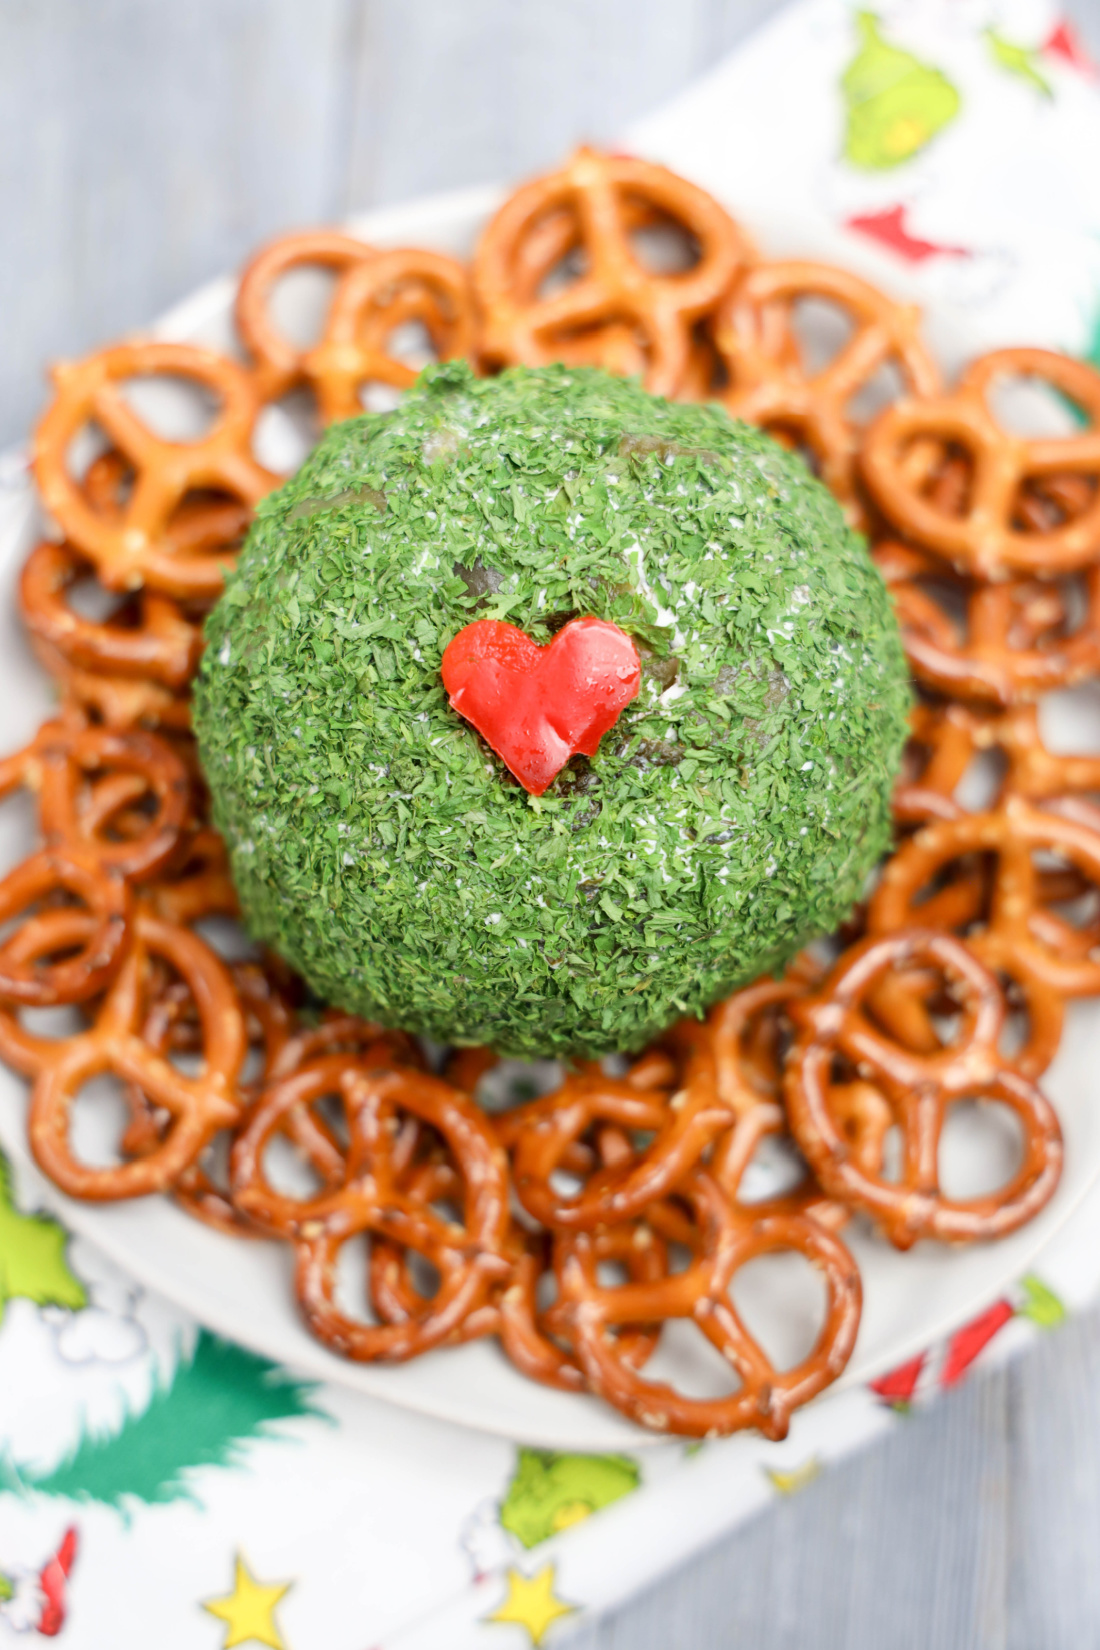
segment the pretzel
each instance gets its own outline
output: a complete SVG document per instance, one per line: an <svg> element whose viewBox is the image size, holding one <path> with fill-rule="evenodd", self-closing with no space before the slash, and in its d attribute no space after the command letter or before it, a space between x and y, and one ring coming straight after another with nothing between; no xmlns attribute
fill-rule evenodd
<svg viewBox="0 0 1100 1650"><path fill-rule="evenodd" d="M261 405L259 391L245 370L229 359L195 345L152 341L115 346L53 370L58 394L35 432L34 466L44 503L70 541L94 564L103 583L111 590L125 591L148 585L178 599L217 596L228 560L224 551L207 549L184 555L171 537L170 522L188 493L196 489L213 489L251 507L278 482L251 454L252 431ZM157 374L192 381L217 397L222 409L209 433L194 442L171 441L156 434L127 403L118 386L130 378ZM68 451L77 434L91 421L101 428L134 468L133 491L119 517L94 509L67 467Z"/></svg>
<svg viewBox="0 0 1100 1650"><path fill-rule="evenodd" d="M893 1245L904 1250L925 1235L959 1243L1000 1237L1026 1223L1046 1204L1058 1184L1062 1163L1062 1139L1056 1116L1043 1094L997 1051L1006 1010L998 983L970 948L951 936L923 929L911 929L862 941L843 955L819 994L796 1003L792 1011L799 1030L786 1067L785 1090L790 1128L826 1193L870 1214ZM1014 1112L1025 1140L1020 1169L997 1192L970 1199L953 1199L942 1192L937 1151L948 1105L970 1097L997 1100ZM932 965L953 985L961 1023L950 1046L916 1054L879 1030L864 1010L869 996L890 969ZM838 1057L860 1073L888 1103L903 1137L903 1161L898 1181L858 1159L836 1115L830 1092Z"/></svg>
<svg viewBox="0 0 1100 1650"><path fill-rule="evenodd" d="M714 323L714 340L729 383L720 396L731 415L795 438L812 450L821 478L839 500L850 505L856 501L856 463L862 432L851 404L888 363L898 368L905 391L917 397L935 396L941 387L939 372L920 338L920 311L913 305L899 305L851 273L828 265L797 261L759 264L742 275L720 307ZM806 298L824 299L852 322L851 335L828 363L815 373L806 361L794 325L797 303Z"/></svg>
<svg viewBox="0 0 1100 1650"><path fill-rule="evenodd" d="M1083 362L1040 349L1007 349L993 352L971 363L950 395L922 400L907 398L882 412L867 431L861 454L862 475L878 505L907 538L953 563L959 570L996 581L1017 574L1048 576L1085 567L1096 560L1100 544L1100 375ZM1048 382L1083 410L1089 426L1081 435L1034 439L1012 436L998 424L988 406L987 393L999 375L1028 375ZM1053 476L1081 476L1091 483L1086 505L1071 518L1037 533L1017 520L1022 488ZM973 470L964 508L944 510L925 495L929 453L954 446L968 456Z"/></svg>
<svg viewBox="0 0 1100 1650"><path fill-rule="evenodd" d="M466 269L457 260L428 251L397 250L379 254L347 271L337 286L321 341L300 358L300 375L313 386L325 424L362 414L361 388L373 382L404 389L416 381L417 369L391 353L390 341L397 328L412 321L422 325L439 360L471 355L473 346L473 314Z"/></svg>
<svg viewBox="0 0 1100 1650"><path fill-rule="evenodd" d="M514 1152L516 1191L528 1210L556 1229L592 1227L640 1215L659 1199L677 1188L717 1141L716 1153L723 1154L723 1142L750 1113L762 1120L764 1098L775 1092L778 1064L773 1045L768 1047L771 1011L788 1002L800 989L793 982L764 978L713 1007L704 1026L683 1021L668 1041L686 1055L677 1090L663 1107L656 1135L642 1154L624 1153L624 1160L593 1175L582 1192L569 1201L550 1206L542 1189L549 1180L557 1145L544 1115L529 1134L525 1129ZM724 1150L724 1183L729 1190L738 1181L727 1144ZM767 1117L767 1133L781 1128L781 1116L774 1106ZM523 1198L528 1175L534 1177L534 1185ZM632 1072L630 1082L638 1087L638 1076Z"/></svg>
<svg viewBox="0 0 1100 1650"><path fill-rule="evenodd" d="M297 1025L272 1063L271 1079L288 1076L325 1056L338 1055L353 1056L370 1065L396 1065L417 1070L423 1069L423 1058L413 1038L407 1033L386 1029L374 1022L336 1010L327 1010L315 1025Z"/></svg>
<svg viewBox="0 0 1100 1650"><path fill-rule="evenodd" d="M165 531L167 540L177 554L186 555L209 550L236 550L252 521L252 507L240 499L223 495L208 489L198 489L187 494L168 519ZM98 514L109 517L116 525L123 519L135 480L135 472L124 454L118 448L108 448L91 461L79 482L81 492Z"/></svg>
<svg viewBox="0 0 1100 1650"><path fill-rule="evenodd" d="M963 813L953 795L976 755L997 750L1005 759L1004 773L989 806L1011 795L1050 805L1100 830L1100 812L1091 800L1100 790L1100 757L1050 752L1043 741L1037 706L1024 703L999 713L955 703L940 705L920 702L911 713L910 768L914 752L921 756L919 778L915 774L894 790L894 817L924 823L932 818L955 819Z"/></svg>
<svg viewBox="0 0 1100 1650"><path fill-rule="evenodd" d="M1083 577L1086 610L1078 621L1071 593L1048 581L1010 580L992 584L946 577L946 588L954 593L953 610L962 602L966 616L964 637L953 614L920 581L931 579L938 585L945 585L945 574L921 552L889 541L878 546L873 557L891 592L908 659L918 680L939 692L1007 706L1086 679L1100 671L1100 567L1090 567Z"/></svg>
<svg viewBox="0 0 1100 1650"><path fill-rule="evenodd" d="M889 861L867 911L868 932L883 934L915 924L964 934L972 950L1008 982L1027 1014L1028 1035L1014 1057L1019 1069L1030 1078L1038 1077L1052 1061L1059 1047L1064 1017L1064 983L1050 978L1049 954L1029 941L1025 931L1032 906L1039 923L1056 922L1055 941L1067 926L1045 907L1094 889L1089 874L1070 861L1075 885L1068 892L1064 886L1065 873L1034 867L1030 848L1014 841L1005 814L967 815L957 808L952 822L960 828L947 834L922 830ZM937 1037L922 1007L910 1005L907 1043L912 1050L925 1053L936 1046ZM1100 930L1073 932L1071 954L1079 957L1100 942ZM981 855L1003 841L1007 851L989 872ZM1084 840L1093 834L1085 827ZM884 1006L877 998L876 1012Z"/></svg>
<svg viewBox="0 0 1100 1650"><path fill-rule="evenodd" d="M86 850L105 870L139 881L161 870L179 849L191 805L191 781L187 769L168 743L147 732L133 731L124 734L93 727L74 729L55 723L44 726L35 742L31 759L37 771L40 821L47 843L67 849ZM152 800L152 812L139 812L134 805L146 799Z"/></svg>
<svg viewBox="0 0 1100 1650"><path fill-rule="evenodd" d="M967 941L987 966L1023 977L1057 996L1073 997L1100 993L1100 928L1096 923L1079 929L1044 906L1033 854L1053 854L1070 863L1092 890L1100 887L1100 836L1078 820L1035 809L1014 796L998 811L934 823L912 837L884 867L881 880L868 907L868 930L879 935L924 919L925 905L917 900L920 893L953 862L969 854L986 853L995 856L986 925Z"/></svg>
<svg viewBox="0 0 1100 1650"><path fill-rule="evenodd" d="M753 1425L773 1440L786 1436L791 1413L837 1378L850 1356L858 1327L861 1297L858 1269L842 1242L815 1222L796 1215L771 1215L757 1219L740 1212L711 1177L697 1170L681 1192L693 1215L697 1243L689 1266L654 1283L605 1286L598 1277L599 1245L596 1233L558 1233L555 1242L562 1298L552 1317L566 1330L590 1387L641 1426L695 1437L722 1435ZM738 1269L764 1254L786 1250L800 1253L823 1274L828 1294L825 1322L814 1351L792 1370L777 1371L741 1322L729 1292ZM687 1397L660 1382L648 1381L622 1357L616 1331L623 1323L662 1323L676 1317L693 1321L739 1376L740 1386L731 1396L713 1399ZM632 1228L644 1240L650 1229L644 1220Z"/></svg>
<svg viewBox="0 0 1100 1650"><path fill-rule="evenodd" d="M89 921L74 956L71 942L35 957L21 958L13 937L0 945L0 1000L30 1007L45 1007L84 1002L101 993L118 969L132 928L132 900L126 882L85 851L71 848L44 850L29 857L0 880L0 926L22 915L25 926L31 909L55 900L63 894L81 902ZM57 953L57 961L42 961L42 957Z"/></svg>
<svg viewBox="0 0 1100 1650"><path fill-rule="evenodd" d="M729 1109L717 1102L711 1073L701 1072L695 1094L685 1106L686 1122L681 1125L665 1094L644 1089L630 1080L609 1079L597 1068L570 1075L558 1091L505 1113L497 1122L498 1137L512 1149L513 1186L520 1203L531 1217L550 1228L596 1227L656 1200L682 1167L690 1168L703 1149L729 1120ZM569 1151L590 1129L610 1126L618 1130L655 1132L667 1142L672 1134L675 1142L665 1149L677 1153L670 1168L666 1158L648 1153L629 1184L621 1183L606 1194L598 1179L574 1195L560 1193L553 1184L553 1175L567 1163Z"/></svg>
<svg viewBox="0 0 1100 1650"><path fill-rule="evenodd" d="M238 1004L244 1014L248 1041L260 1056L260 1072L248 1085L238 1084L243 1100L255 1093L270 1076L271 1070L291 1031L292 1014L286 999L270 977L253 963L237 963L230 970ZM178 1175L172 1187L172 1198L189 1214L226 1235L251 1238L270 1235L263 1226L241 1214L204 1159L210 1155L213 1139L201 1155ZM202 1051L203 1029L190 988L185 981L164 979L151 994L140 1036L147 1046L160 1055L172 1050L194 1053ZM124 1155L138 1157L158 1150L169 1118L157 1110L143 1090L133 1083L127 1085L125 1095L130 1117L120 1143ZM292 1138L315 1172L324 1178L339 1179L344 1167L343 1153L331 1134L309 1117Z"/></svg>
<svg viewBox="0 0 1100 1650"><path fill-rule="evenodd" d="M137 728L177 734L191 732L190 700L152 680L103 675L77 667L43 641L35 641L35 654L53 679L60 695L59 718L72 726L98 725L122 732Z"/></svg>
<svg viewBox="0 0 1100 1650"><path fill-rule="evenodd" d="M499 1056L485 1046L458 1047L449 1054L444 1070L446 1080L472 1096L476 1094L481 1079L499 1063Z"/></svg>
<svg viewBox="0 0 1100 1650"><path fill-rule="evenodd" d="M241 1112L237 1081L246 1051L245 1027L227 967L199 937L139 910L133 922L134 940L89 1030L40 1050L28 1119L29 1142L39 1167L68 1195L103 1202L166 1190L196 1160L217 1131L233 1124ZM171 1121L157 1147L146 1155L105 1168L86 1165L74 1157L69 1139L72 1107L85 1084L106 1072L139 1087L153 1105L170 1114ZM153 959L163 961L181 976L194 1000L203 1031L201 1072L187 1077L145 1042L141 1034Z"/></svg>
<svg viewBox="0 0 1100 1650"><path fill-rule="evenodd" d="M485 1305L469 1315L448 1340L450 1345L491 1333L499 1334L505 1353L528 1377L568 1390L583 1390L585 1380L573 1356L549 1331L537 1298L539 1282L552 1263L547 1235L530 1231L512 1221L506 1247L512 1264L509 1276ZM370 1260L371 1299L376 1311L386 1322L402 1322L423 1305L400 1247L378 1236L372 1242ZM666 1274L669 1262L666 1243L660 1237L643 1245L635 1243L624 1225L597 1235L600 1258L617 1262L636 1282L651 1281ZM401 1191L425 1204L453 1203L461 1182L445 1153L436 1148L423 1161L410 1152L409 1168L398 1176ZM652 1326L631 1326L622 1331L622 1355L637 1367L644 1363L656 1348L660 1330ZM600 1157L606 1166L613 1158L618 1131L609 1128L600 1135Z"/></svg>
<svg viewBox="0 0 1100 1650"><path fill-rule="evenodd" d="M482 1114L459 1092L422 1072L374 1071L354 1055L327 1056L266 1088L235 1144L231 1168L234 1203L240 1210L295 1239L297 1299L311 1331L334 1350L359 1361L403 1361L447 1340L470 1314L483 1305L494 1282L506 1276L507 1184L504 1159ZM424 1256L441 1276L439 1291L412 1317L400 1323L368 1325L349 1318L335 1304L335 1276L338 1253L347 1240L366 1232L377 1233ZM295 1199L275 1191L263 1176L265 1146L290 1113L328 1095L341 1097L350 1133L346 1177L340 1186L324 1189L313 1198ZM431 1126L444 1138L462 1180L464 1223L449 1221L399 1191L393 1171L392 1146L399 1110Z"/></svg>
<svg viewBox="0 0 1100 1650"><path fill-rule="evenodd" d="M68 545L41 542L24 564L19 587L21 615L32 635L64 658L70 665L111 675L149 677L170 689L184 688L194 674L202 648L201 625L188 617L173 599L145 590L106 621L93 621L76 612L65 597L68 590L88 575L91 566Z"/></svg>
<svg viewBox="0 0 1100 1650"><path fill-rule="evenodd" d="M740 230L711 196L661 167L633 158L602 155L582 147L561 171L526 183L505 202L482 235L474 256L473 279L482 319L481 354L492 364L520 363L535 366L565 357L578 344L587 358L605 365L604 349L621 361L625 333L639 340L646 362L645 387L655 394L674 395L689 370L693 325L718 299L752 253ZM630 245L627 203L672 220L691 236L701 251L695 267L679 274L651 275L637 260ZM573 226L565 240L582 247L587 267L579 278L554 295L541 297L531 290L530 262L525 268L524 247L543 233L548 219L562 222L565 214Z"/></svg>
<svg viewBox="0 0 1100 1650"><path fill-rule="evenodd" d="M212 827L202 826L189 835L172 865L145 889L146 900L161 918L184 926L217 915L233 918L240 915L239 901L230 874L228 858L222 838Z"/></svg>
<svg viewBox="0 0 1100 1650"><path fill-rule="evenodd" d="M295 345L280 332L271 313L271 295L277 281L296 268L317 267L334 271L338 276L376 256L374 249L353 237L326 229L286 235L266 244L249 262L241 274L234 305L234 319L239 333L254 363L254 375L264 400L276 400L301 381L306 350Z"/></svg>

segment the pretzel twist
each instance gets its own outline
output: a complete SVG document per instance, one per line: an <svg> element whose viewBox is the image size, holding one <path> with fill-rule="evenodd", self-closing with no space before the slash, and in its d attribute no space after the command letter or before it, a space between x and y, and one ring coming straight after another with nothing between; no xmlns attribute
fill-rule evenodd
<svg viewBox="0 0 1100 1650"><path fill-rule="evenodd" d="M1037 705L1021 704L999 713L952 702L945 704L918 703L910 716L909 772L894 792L894 816L904 821L925 823L932 818L957 819L964 812L953 796L975 757L994 751L1004 758L1004 771L990 806L1011 796L1052 807L1100 830L1100 813L1092 799L1100 792L1100 757L1052 752L1043 739ZM919 762L919 774L914 771L914 761Z"/></svg>
<svg viewBox="0 0 1100 1650"><path fill-rule="evenodd" d="M328 1056L268 1087L234 1146L232 1157L233 1198L238 1208L295 1240L296 1288L300 1307L313 1333L335 1350L358 1361L402 1361L449 1339L470 1314L485 1303L492 1284L507 1275L507 1182L503 1156L483 1115L459 1092L431 1077L412 1071L373 1071L355 1056ZM346 1242L362 1233L377 1233L425 1257L441 1276L439 1291L412 1317L400 1323L369 1325L350 1318L336 1305L335 1284L338 1253ZM312 1198L295 1199L274 1190L264 1178L262 1162L265 1145L290 1112L333 1093L341 1097L350 1131L346 1179ZM464 1222L448 1221L398 1188L391 1158L397 1115L401 1110L428 1124L444 1138L463 1182Z"/></svg>
<svg viewBox="0 0 1100 1650"><path fill-rule="evenodd" d="M1093 564L1100 549L1100 374L1083 362L1041 349L1007 349L992 352L970 364L951 394L926 400L904 399L880 414L866 433L861 456L862 474L873 496L895 527L911 540L980 578L999 580L1018 574L1052 575ZM1049 383L1082 409L1089 425L1081 435L1033 439L1014 436L1002 428L988 406L988 392L997 378L1007 375L1028 375ZM1017 521L1022 488L1055 476L1084 477L1090 484L1084 508L1062 523L1037 532ZM943 509L926 492L929 456L953 446L964 451L973 470L968 495L961 508Z"/></svg>
<svg viewBox="0 0 1100 1650"><path fill-rule="evenodd" d="M599 1247L595 1233L559 1233L555 1241L562 1299L553 1316L567 1329L583 1372L594 1390L639 1425L689 1436L714 1436L755 1425L771 1439L786 1436L791 1412L837 1378L851 1354L859 1322L861 1291L857 1267L843 1244L819 1224L800 1215L771 1215L756 1219L739 1211L711 1176L697 1170L681 1193L691 1210L696 1236L693 1258L685 1271L672 1273L656 1283L605 1285L598 1279ZM825 1322L813 1352L793 1369L778 1371L742 1323L729 1291L739 1269L763 1255L790 1249L800 1254L823 1275L827 1291ZM623 1323L662 1323L675 1317L693 1321L730 1366L741 1384L731 1396L713 1399L687 1397L662 1382L646 1380L621 1354L616 1331Z"/></svg>
<svg viewBox="0 0 1100 1650"><path fill-rule="evenodd" d="M850 272L822 264L796 260L760 264L744 273L722 304L714 322L714 340L730 383L720 396L731 415L804 443L813 453L822 480L839 499L849 505L857 503L856 463L863 432L851 404L888 363L899 371L905 393L918 397L936 396L941 387L940 375L920 336L920 311L914 306L896 303ZM808 298L825 301L842 312L851 325L850 336L824 367L814 372L807 363L794 326L799 302Z"/></svg>
<svg viewBox="0 0 1100 1650"><path fill-rule="evenodd" d="M663 168L641 160L601 155L582 147L561 171L532 181L510 196L483 233L474 256L473 278L482 320L481 352L491 363L539 365L570 356L578 344L586 363L614 366L622 361L625 343L644 354L646 387L654 394L676 394L690 367L693 323L711 308L752 254L739 228L709 195ZM645 211L672 221L690 235L701 250L697 264L680 274L649 273L635 257L628 234L639 202ZM533 273L547 267L547 256L539 242L557 237L556 247L577 245L585 255L585 273L552 296L539 296Z"/></svg>
<svg viewBox="0 0 1100 1650"><path fill-rule="evenodd" d="M987 854L993 856L987 915L981 927L968 933L968 943L987 965L1033 982L1055 999L1100 993L1100 925L1095 920L1077 928L1045 905L1042 878L1033 856L1050 853L1069 863L1089 889L1100 889L1100 835L1076 819L1035 809L1014 796L999 810L933 823L913 836L884 867L882 877L868 908L868 929L880 935L919 922L927 926L928 903L918 897L948 868L968 855Z"/></svg>
<svg viewBox="0 0 1100 1650"><path fill-rule="evenodd" d="M1008 706L1078 682L1100 671L1100 568L1092 567L1083 575L1084 613L1077 617L1071 593L1050 582L1007 580L999 583L947 580L965 610L965 626L925 587L928 580L942 584L945 575L921 551L889 542L877 546L874 559L890 590L909 661L919 681L943 694Z"/></svg>
<svg viewBox="0 0 1100 1650"><path fill-rule="evenodd" d="M178 598L205 598L218 595L228 559L224 550L207 548L186 554L172 536L170 522L190 491L211 488L251 507L279 481L252 457L252 433L261 404L260 392L247 372L230 359L194 345L151 341L113 346L75 363L54 368L57 396L40 423L35 438L34 465L43 501L67 537L96 567L102 581L110 590L127 591L146 585ZM210 432L195 441L171 441L154 432L124 398L120 387L128 380L153 374L189 380L217 398L221 409ZM67 466L71 443L90 422L102 429L134 469L133 491L120 513L96 510Z"/></svg>
<svg viewBox="0 0 1100 1650"><path fill-rule="evenodd" d="M0 926L22 916L24 928L33 918L27 914L62 895L80 902L87 925L80 934L76 950L70 942L32 957L21 954L18 944L21 930L0 946L0 1000L29 1007L46 1007L85 1002L101 993L118 969L131 934L133 907L129 886L119 875L108 870L92 855L80 849L45 849L25 859L0 881Z"/></svg>
<svg viewBox="0 0 1100 1650"><path fill-rule="evenodd" d="M1003 1236L1031 1219L1053 1195L1062 1169L1062 1139L1056 1115L1040 1091L998 1052L1006 1005L997 981L970 948L948 934L913 928L869 938L845 952L820 992L793 1005L798 1034L786 1068L785 1091L789 1121L797 1142L827 1194L872 1215L894 1246L904 1249L926 1235L960 1243ZM957 1200L943 1193L937 1151L948 1105L967 1098L994 1099L1014 1112L1023 1136L1022 1166L997 1193ZM891 970L930 965L953 986L962 1024L951 1045L918 1053L876 1027L866 1011L872 994ZM903 1135L903 1159L899 1180L888 1179L882 1159L872 1166L854 1147L831 1094L838 1055L878 1091Z"/></svg>
<svg viewBox="0 0 1100 1650"><path fill-rule="evenodd" d="M247 1039L260 1058L258 1077L238 1087L245 1104L270 1077L274 1065L292 1033L293 1013L282 991L262 968L248 962L233 965L230 971L239 1006L244 1014ZM227 1188L206 1161L216 1140L211 1140L203 1152L176 1177L171 1190L174 1201L193 1217L229 1236L253 1238L273 1235L257 1221L251 1220L234 1207ZM203 1050L203 1029L191 990L184 980L165 981L150 994L141 1037L157 1055L177 1051L195 1054ZM131 1117L120 1144L126 1156L141 1157L159 1149L167 1121L141 1088L131 1082L124 1093ZM345 1165L340 1143L311 1116L292 1120L290 1131L294 1144L321 1180L339 1180Z"/></svg>
<svg viewBox="0 0 1100 1650"><path fill-rule="evenodd" d="M349 269L337 285L321 341L301 357L299 375L313 387L325 424L360 415L364 409L359 392L373 382L404 390L415 381L418 369L392 353L392 336L400 326L417 322L424 328L437 358L443 360L472 355L474 340L472 301L466 268L456 260L437 253L405 249L382 253Z"/></svg>
<svg viewBox="0 0 1100 1650"><path fill-rule="evenodd" d="M214 916L236 917L240 915L239 903L230 874L228 858L222 838L212 827L201 826L190 835L171 865L145 889L145 895L152 909L166 921L186 925Z"/></svg>
<svg viewBox="0 0 1100 1650"><path fill-rule="evenodd" d="M96 1201L135 1197L168 1189L199 1156L218 1130L235 1124L241 1111L237 1082L246 1051L245 1027L228 970L218 956L195 935L139 910L133 922L134 940L89 1030L51 1045L40 1042L33 1055L37 1067L28 1120L29 1141L37 1163L56 1185L71 1196ZM84 1085L105 1073L138 1086L152 1105L168 1113L171 1120L153 1151L111 1167L92 1167L76 1159L70 1142L71 1110ZM202 1029L202 1064L199 1074L187 1077L145 1041L141 1034L154 959L164 962L180 976L193 998Z"/></svg>
<svg viewBox="0 0 1100 1650"><path fill-rule="evenodd" d="M79 669L126 677L149 678L177 691L192 679L202 650L201 627L171 598L144 590L136 599L135 622L94 621L77 612L67 599L67 592L88 574L90 565L68 545L41 542L24 564L19 589L21 615L32 636Z"/></svg>
<svg viewBox="0 0 1100 1650"><path fill-rule="evenodd" d="M74 729L47 723L35 741L33 761L37 769L40 824L48 844L89 853L105 870L139 882L161 870L179 850L192 806L192 781L185 765L169 744L149 733L135 730L124 734L101 728ZM150 800L151 811L139 811L137 804Z"/></svg>
<svg viewBox="0 0 1100 1650"><path fill-rule="evenodd" d="M254 364L254 376L265 401L277 399L302 381L304 362L308 352L282 334L272 313L272 296L277 282L292 271L311 267L331 270L338 276L376 256L374 249L354 237L328 230L313 230L280 237L260 249L242 271L234 304L235 325Z"/></svg>

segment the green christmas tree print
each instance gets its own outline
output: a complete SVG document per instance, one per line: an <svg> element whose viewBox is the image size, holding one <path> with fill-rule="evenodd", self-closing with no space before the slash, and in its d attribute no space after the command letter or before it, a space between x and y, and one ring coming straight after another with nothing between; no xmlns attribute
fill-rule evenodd
<svg viewBox="0 0 1100 1650"><path fill-rule="evenodd" d="M21 1491L103 1504L121 1510L127 1498L150 1504L196 1499L187 1475L200 1467L233 1467L241 1458L245 1442L269 1436L276 1422L308 1415L324 1415L313 1401L314 1384L299 1380L266 1359L200 1329L191 1357L181 1358L169 1383L155 1391L145 1411L130 1416L119 1432L108 1436L86 1436L71 1456L46 1474L16 1473Z"/></svg>
<svg viewBox="0 0 1100 1650"><path fill-rule="evenodd" d="M844 153L851 164L865 170L887 170L910 159L957 115L961 101L958 91L941 71L920 61L915 55L884 40L879 17L869 11L859 11L855 20L859 35L859 50L842 77L841 86L847 112Z"/></svg>
<svg viewBox="0 0 1100 1650"><path fill-rule="evenodd" d="M86 1306L86 1295L83 1287L68 1267L66 1253L68 1234L56 1221L45 1215L20 1213L14 1202L10 1166L5 1156L0 1152L0 1322L8 1299L19 1297L28 1299L39 1305L54 1305L76 1310Z"/></svg>
<svg viewBox="0 0 1100 1650"><path fill-rule="evenodd" d="M585 1455L521 1448L518 1453L517 1467L500 1510L500 1523L528 1549L554 1534L578 1522L637 1488L640 1481L640 1467L632 1458L621 1455Z"/></svg>

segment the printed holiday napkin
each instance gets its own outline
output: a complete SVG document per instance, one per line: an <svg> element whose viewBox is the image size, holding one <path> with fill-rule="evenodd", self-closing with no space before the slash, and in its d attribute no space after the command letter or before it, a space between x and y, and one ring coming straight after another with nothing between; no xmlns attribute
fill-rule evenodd
<svg viewBox="0 0 1100 1650"><path fill-rule="evenodd" d="M74 1650L228 1650L239 1645L284 1650L506 1650L565 1643L579 1617L611 1606L778 1495L793 1493L842 1454L895 1423L896 1413L960 1379L974 1361L1008 1353L1100 1291L1100 1191L1084 1206L1028 1276L957 1335L864 1390L850 1390L802 1411L781 1446L746 1436L689 1448L675 1442L627 1455L585 1456L526 1449L417 1418L335 1387L312 1384L214 1336L41 1213L40 1188L0 1172L0 1646L57 1637ZM885 0L872 11L834 0L804 0L672 105L626 133L626 144L698 178L743 218L771 254L795 249L849 265L890 290L937 306L946 349L1031 341L1100 358L1100 81L1069 28L1043 0ZM26 475L14 465L0 483L16 503Z"/></svg>

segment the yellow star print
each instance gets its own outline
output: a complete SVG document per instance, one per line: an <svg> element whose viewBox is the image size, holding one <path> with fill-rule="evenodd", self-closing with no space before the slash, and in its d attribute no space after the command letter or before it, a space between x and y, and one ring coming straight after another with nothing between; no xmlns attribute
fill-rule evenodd
<svg viewBox="0 0 1100 1650"><path fill-rule="evenodd" d="M204 1601L202 1608L227 1623L228 1631L223 1644L223 1650L232 1650L235 1645L257 1643L271 1650L288 1650L274 1618L275 1607L289 1589L290 1583L279 1585L265 1585L257 1582L250 1572L243 1558L237 1554L234 1591L227 1596Z"/></svg>
<svg viewBox="0 0 1100 1650"><path fill-rule="evenodd" d="M784 1471L778 1469L764 1468L766 1475L780 1494L791 1495L804 1488L818 1477L823 1469L820 1459L815 1456L792 1470Z"/></svg>
<svg viewBox="0 0 1100 1650"><path fill-rule="evenodd" d="M526 1629L532 1645L540 1645L548 1629L556 1619L575 1612L577 1608L554 1595L555 1565L549 1564L530 1578L513 1568L508 1571L508 1591L506 1597L494 1612L484 1619L490 1622L516 1624Z"/></svg>

